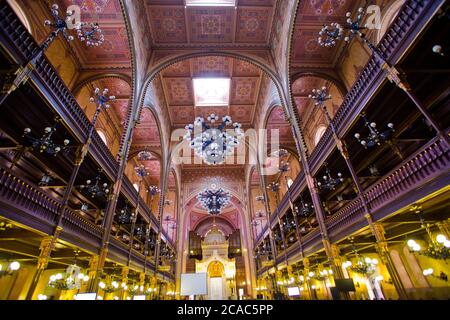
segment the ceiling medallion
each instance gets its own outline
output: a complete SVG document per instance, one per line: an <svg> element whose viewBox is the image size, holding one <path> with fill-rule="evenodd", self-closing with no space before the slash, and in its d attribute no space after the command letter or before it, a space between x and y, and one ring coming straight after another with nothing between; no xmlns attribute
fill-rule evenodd
<svg viewBox="0 0 450 320"><path fill-rule="evenodd" d="M230 116L223 117L220 125L216 126L216 123L219 119L218 115L212 114L207 118L208 124L203 117L197 117L194 123L186 126L187 132L184 139L190 142L191 147L199 157L203 158L204 162L210 165L218 165L224 163L227 156L232 155L234 148L240 144L240 140L244 135L240 123L233 123ZM233 126L232 130L226 128L229 126Z"/></svg>
<svg viewBox="0 0 450 320"><path fill-rule="evenodd" d="M209 215L219 215L223 209L228 205L231 198L231 193L222 189L222 188L217 189L213 188L211 189L204 189L197 197L197 198L205 209L207 210Z"/></svg>

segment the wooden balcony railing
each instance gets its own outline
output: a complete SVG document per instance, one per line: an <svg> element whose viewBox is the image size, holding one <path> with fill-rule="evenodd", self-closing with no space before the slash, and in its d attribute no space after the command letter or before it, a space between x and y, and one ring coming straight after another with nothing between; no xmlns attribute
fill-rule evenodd
<svg viewBox="0 0 450 320"><path fill-rule="evenodd" d="M413 42L418 33L429 20L430 16L443 1L441 0L407 0L402 9L387 31L383 38L378 45L379 50L386 60L393 64L397 63L400 56ZM365 106L372 95L383 82L386 78L383 70L376 57L372 56L360 74L358 79L346 95L342 104L335 115L333 121L334 125L341 136L346 132ZM335 144L332 133L330 128L328 128L312 153L309 160L311 172L316 172L328 156Z"/></svg>
<svg viewBox="0 0 450 320"><path fill-rule="evenodd" d="M33 81L55 110L68 125L82 144L86 141L91 123L75 99L54 68L44 55L37 62L35 67L30 76L31 81ZM33 38L22 24L17 16L5 0L0 3L0 39L3 45L7 47L9 53L16 64L24 66L28 62L39 47ZM90 148L90 152L94 158L110 177L113 178L118 170L118 163L98 134L94 131Z"/></svg>

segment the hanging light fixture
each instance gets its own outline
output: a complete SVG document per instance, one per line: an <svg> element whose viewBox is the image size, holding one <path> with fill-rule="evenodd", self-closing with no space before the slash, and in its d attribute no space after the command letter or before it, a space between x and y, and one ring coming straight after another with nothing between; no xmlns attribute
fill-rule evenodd
<svg viewBox="0 0 450 320"><path fill-rule="evenodd" d="M320 46L328 48L330 48L336 45L336 41L342 38L344 30L342 26L338 23L331 23L331 25L330 26L324 25L319 34L318 42Z"/></svg>
<svg viewBox="0 0 450 320"><path fill-rule="evenodd" d="M34 151L38 151L41 153L45 153L49 155L56 156L61 152L66 150L68 145L70 144L70 140L66 139L63 142L63 144L58 144L53 141L53 134L57 131L56 127L60 119L56 119L55 123L50 127L46 127L44 130L44 134L40 137L36 137L32 135L32 131L29 127L24 129L23 139L24 137L26 147Z"/></svg>
<svg viewBox="0 0 450 320"><path fill-rule="evenodd" d="M376 270L378 263L379 263L377 259L372 259L369 257L364 257L359 254L354 243L354 239L350 237L350 241L352 245L352 250L357 259L357 260L356 264L354 264L349 260L345 261L342 265L346 269L350 268L353 272L369 276L375 273L377 269Z"/></svg>
<svg viewBox="0 0 450 320"><path fill-rule="evenodd" d="M153 197L161 192L162 191L158 188L160 187L154 186L150 186L149 188L148 186L147 192Z"/></svg>
<svg viewBox="0 0 450 320"><path fill-rule="evenodd" d="M219 215L223 209L227 206L231 198L231 193L222 189L222 188L217 189L213 188L214 189L204 189L197 197L197 198L205 209L207 210L209 215Z"/></svg>
<svg viewBox="0 0 450 320"><path fill-rule="evenodd" d="M188 132L186 134L184 138L185 140L190 141L191 148L195 151L196 155L203 159L204 162L210 165L218 165L224 163L227 156L232 155L234 148L240 144L240 139L245 135L241 129L242 124L235 122L233 124L231 116L224 116L222 119L222 123L216 126L216 122L220 119L216 114L211 114L207 119L209 123L207 123L203 117L197 117L194 124L190 124L185 127ZM230 126L233 126L233 132L226 128Z"/></svg>
<svg viewBox="0 0 450 320"><path fill-rule="evenodd" d="M86 275L80 272L80 267L75 264L68 267L64 273L59 273L51 275L48 284L48 286L61 290L69 290L80 289L81 283L89 281L89 276Z"/></svg>
<svg viewBox="0 0 450 320"><path fill-rule="evenodd" d="M364 119L365 125L369 131L369 135L365 138L361 138L361 134L357 132L354 136L365 149L374 147L377 145L379 146L390 139L395 131L393 123L388 123L386 129L382 132L377 131L377 124L374 122L369 122L365 114L360 115Z"/></svg>
<svg viewBox="0 0 450 320"><path fill-rule="evenodd" d="M133 215L130 208L128 207L128 203L126 203L124 208L121 209L119 214L117 217L118 223L123 225L125 224L129 224L131 223L132 215Z"/></svg>
<svg viewBox="0 0 450 320"><path fill-rule="evenodd" d="M97 198L106 196L109 194L110 190L108 186L108 183L101 183L102 178L101 177L102 170L99 170L99 174L94 178L94 182L91 180L86 180L86 185L81 185L79 189L83 190L93 198Z"/></svg>
<svg viewBox="0 0 450 320"><path fill-rule="evenodd" d="M86 42L86 45L90 47L96 47L102 45L105 39L103 33L98 24L98 23L93 22L91 23L80 23L76 28L78 37L82 42Z"/></svg>
<svg viewBox="0 0 450 320"><path fill-rule="evenodd" d="M413 206L409 211L415 212L419 217L421 224L422 228L425 229L428 236L430 240L427 246L424 250L415 240L411 239L410 238L407 242L410 252L419 254L437 260L443 260L445 261L450 258L450 242L445 235L439 234L434 237L430 229L430 225L426 222L422 214L422 207L418 206Z"/></svg>
<svg viewBox="0 0 450 320"><path fill-rule="evenodd" d="M298 215L303 217L307 217L313 212L314 206L310 204L304 202L302 196L300 196L300 206L296 206L295 208Z"/></svg>
<svg viewBox="0 0 450 320"><path fill-rule="evenodd" d="M144 165L140 165L140 166L135 167L135 171L137 175L140 179L142 179L149 175L149 173Z"/></svg>
<svg viewBox="0 0 450 320"><path fill-rule="evenodd" d="M331 175L331 172L328 167L326 163L325 164L324 163L326 172L324 176L322 181L317 182L318 187L322 189L329 190L335 190L337 186L341 184L344 180L341 173L338 173L336 178Z"/></svg>
<svg viewBox="0 0 450 320"><path fill-rule="evenodd" d="M153 157L150 151L146 150L142 150L144 151L139 152L137 157L139 161L149 161L153 159Z"/></svg>
<svg viewBox="0 0 450 320"><path fill-rule="evenodd" d="M60 32L67 41L73 41L74 37L67 32L70 30L68 23L72 20L72 16L76 13L67 9L65 17L60 17L59 7L56 3L51 6L51 12L53 21L49 20L45 20L44 25L48 26L53 28L53 30L40 47L42 51L45 51L54 40L55 40ZM86 43L87 46L97 46L101 45L104 41L104 36L102 31L97 23L79 23L75 26L74 30L76 30L79 40Z"/></svg>
<svg viewBox="0 0 450 320"><path fill-rule="evenodd" d="M268 184L267 189L268 189L273 192L276 193L278 192L280 188L280 184L277 182L272 182Z"/></svg>

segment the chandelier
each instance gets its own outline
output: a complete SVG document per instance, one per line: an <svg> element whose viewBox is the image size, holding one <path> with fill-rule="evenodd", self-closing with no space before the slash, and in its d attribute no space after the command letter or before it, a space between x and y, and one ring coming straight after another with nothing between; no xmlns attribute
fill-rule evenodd
<svg viewBox="0 0 450 320"><path fill-rule="evenodd" d="M357 262L354 266L353 263L349 260L346 261L341 265L346 269L350 268L353 272L361 274L370 276L376 272L376 268L378 264L379 263L377 259L372 259L369 257L364 257L360 255L359 254L356 248L354 242L354 238L350 239L352 246L352 250L355 255L357 258Z"/></svg>
<svg viewBox="0 0 450 320"><path fill-rule="evenodd" d="M190 146L195 152L197 156L203 158L204 162L210 165L218 165L224 163L226 157L232 154L234 149L240 142L240 140L244 135L241 129L242 124L235 122L234 124L230 116L224 116L220 125L216 126L216 122L220 119L216 114L212 114L207 118L208 124L203 117L196 117L194 124L190 124L185 127L187 131L188 131L184 137L185 140L190 141ZM232 131L226 128L230 126L234 127ZM200 130L196 130L195 127L200 128Z"/></svg>
<svg viewBox="0 0 450 320"><path fill-rule="evenodd" d="M139 162L140 161L150 161L153 157L150 151L145 150L140 152L139 152L137 157L138 157Z"/></svg>
<svg viewBox="0 0 450 320"><path fill-rule="evenodd" d="M341 173L338 173L336 178L332 176L330 171L326 163L325 165L326 169L326 173L323 177L323 181L321 182L317 182L317 185L322 189L331 190L335 190L337 186L341 184L344 180Z"/></svg>
<svg viewBox="0 0 450 320"><path fill-rule="evenodd" d="M219 215L224 207L228 204L231 198L231 193L220 188L218 189L206 189L197 196L197 198L201 203L203 207L207 210L209 215Z"/></svg>
<svg viewBox="0 0 450 320"><path fill-rule="evenodd" d="M108 185L108 183L101 183L101 178L100 174L94 178L94 182L91 180L86 180L86 185L81 185L79 188L83 190L93 198L102 197L102 196L106 196L108 195L110 191ZM102 170L100 170L101 174Z"/></svg>
<svg viewBox="0 0 450 320"><path fill-rule="evenodd" d="M58 273L50 276L48 286L61 290L69 290L80 289L81 282L85 282L89 281L89 276L85 275L80 272L80 268L76 265L71 265L67 268L65 273Z"/></svg>
<svg viewBox="0 0 450 320"><path fill-rule="evenodd" d="M122 225L131 223L131 221L133 214L128 206L128 203L126 203L124 208L122 209L121 210L117 218L117 219L120 225L121 223Z"/></svg>
<svg viewBox="0 0 450 320"><path fill-rule="evenodd" d="M64 18L60 16L59 7L56 3L51 6L51 12L53 21L47 20L44 21L45 26L53 27L53 30L40 47L44 51L48 48L51 43L55 40L60 32L67 41L74 41L74 36L67 34L70 29L68 23L72 20L72 16L76 13L73 11L67 10ZM79 23L74 26L74 30L76 30L79 40L86 43L87 46L97 46L101 45L104 41L104 36L101 29L97 23Z"/></svg>
<svg viewBox="0 0 450 320"><path fill-rule="evenodd" d="M277 193L280 189L280 184L277 182L272 182L268 184L267 189L271 190L272 192Z"/></svg>
<svg viewBox="0 0 450 320"><path fill-rule="evenodd" d="M330 48L336 45L336 40L339 40L343 35L344 30L342 26L338 23L331 23L331 25L329 26L323 26L323 27L319 33L319 35L318 42L320 46Z"/></svg>
<svg viewBox="0 0 450 320"><path fill-rule="evenodd" d="M158 188L160 187L154 186L150 186L149 188L148 186L147 192L153 197L161 192L162 191Z"/></svg>
<svg viewBox="0 0 450 320"><path fill-rule="evenodd" d="M395 132L393 123L388 123L386 130L380 133L377 129L377 124L374 122L369 122L366 116L363 114L360 116L365 120L365 125L369 131L369 135L365 138L361 139L361 135L357 132L354 136L363 147L367 149L373 147L389 140L394 132Z"/></svg>
<svg viewBox="0 0 450 320"><path fill-rule="evenodd" d="M420 254L436 260L447 260L450 256L450 242L445 235L440 234L436 236L435 240L432 239L431 244L429 244L427 248L423 250L419 244L415 240L411 239L406 242L411 252L416 252Z"/></svg>
<svg viewBox="0 0 450 320"><path fill-rule="evenodd" d="M310 204L304 202L302 197L300 195L300 206L296 206L295 209L298 215L300 216L307 217L312 213L314 206Z"/></svg>
<svg viewBox="0 0 450 320"><path fill-rule="evenodd" d="M119 284L117 281L110 279L104 279L99 282L98 286L102 289L104 293L112 293L118 290L119 290Z"/></svg>
<svg viewBox="0 0 450 320"><path fill-rule="evenodd" d="M40 153L46 153L49 155L57 156L59 152L66 150L66 147L70 144L70 140L66 139L63 142L63 144L58 144L53 141L53 135L56 131L56 127L58 119L52 127L46 127L44 130L44 134L40 137L36 137L32 135L32 130L29 128L25 128L24 131L23 137L25 140L25 142L29 148L34 151L39 150Z"/></svg>

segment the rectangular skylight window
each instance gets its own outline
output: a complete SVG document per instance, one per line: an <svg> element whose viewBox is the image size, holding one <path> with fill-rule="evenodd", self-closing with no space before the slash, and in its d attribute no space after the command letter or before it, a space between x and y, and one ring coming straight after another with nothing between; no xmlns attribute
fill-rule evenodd
<svg viewBox="0 0 450 320"><path fill-rule="evenodd" d="M193 78L193 83L195 98L195 103L196 107L204 107L225 106L229 106L229 99L231 79L227 78Z"/></svg>
<svg viewBox="0 0 450 320"><path fill-rule="evenodd" d="M236 6L236 0L186 0L186 6Z"/></svg>

